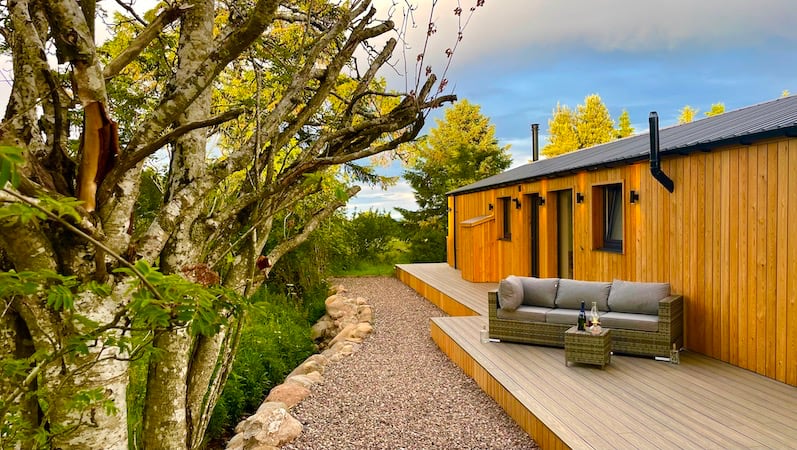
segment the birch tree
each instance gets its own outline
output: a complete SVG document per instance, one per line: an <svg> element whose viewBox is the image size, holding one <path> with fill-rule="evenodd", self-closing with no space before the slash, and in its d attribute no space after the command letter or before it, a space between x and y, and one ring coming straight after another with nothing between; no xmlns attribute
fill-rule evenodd
<svg viewBox="0 0 797 450"><path fill-rule="evenodd" d="M429 109L452 101L429 68L410 92L394 93L380 89L376 72L389 61L398 40L386 37L395 28L391 20L378 20L370 0L335 2L316 0L189 0L165 3L145 17L127 17L135 31L128 44L107 55L98 50L93 31L95 0L6 0L1 33L14 70L13 87L0 130L0 296L3 300L0 395L0 446L68 448L198 448L227 375L239 337L243 299L280 258L305 239L329 215L360 189L349 185L306 217L306 222L271 248L265 247L275 217L320 192L334 168L393 149L417 137ZM169 160L163 200L144 230L133 228L144 163L159 152ZM151 350L141 442L129 442L126 394L131 360ZM153 46L164 46L155 75L139 85L117 85ZM249 98L226 97L219 87L248 76ZM120 92L139 88L139 100L123 108ZM240 131L220 148L220 131L237 127ZM368 48L370 57L355 64L355 51ZM47 58L53 48L57 64ZM171 48L168 36L179 36Z"/></svg>

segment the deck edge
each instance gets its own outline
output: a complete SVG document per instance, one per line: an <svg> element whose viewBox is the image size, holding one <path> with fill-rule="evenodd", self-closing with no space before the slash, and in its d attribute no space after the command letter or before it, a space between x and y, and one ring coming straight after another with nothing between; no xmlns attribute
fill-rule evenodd
<svg viewBox="0 0 797 450"><path fill-rule="evenodd" d="M523 430L531 436L541 449L569 449L570 447L528 409L487 370L480 364L437 324L434 320L430 320L430 334L432 339L448 358L464 371L463 372L475 381L482 391L492 398Z"/></svg>
<svg viewBox="0 0 797 450"><path fill-rule="evenodd" d="M450 316L479 316L480 314L471 308L461 303L455 299L445 294L436 288L428 284L424 281L398 266L395 266L395 275L401 282L409 287Z"/></svg>

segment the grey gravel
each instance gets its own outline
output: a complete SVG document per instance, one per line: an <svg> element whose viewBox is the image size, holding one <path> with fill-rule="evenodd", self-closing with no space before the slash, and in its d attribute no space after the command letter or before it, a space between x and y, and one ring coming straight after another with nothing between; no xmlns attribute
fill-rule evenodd
<svg viewBox="0 0 797 450"><path fill-rule="evenodd" d="M311 396L294 408L293 414L305 427L298 440L282 448L294 449L535 449L537 445L513 420L466 375L440 351L429 335L429 318L444 316L443 312L396 279L384 277L333 279L334 284L344 284L348 296L365 298L374 308L375 330L352 356L328 365L324 375L324 382L313 387Z"/></svg>

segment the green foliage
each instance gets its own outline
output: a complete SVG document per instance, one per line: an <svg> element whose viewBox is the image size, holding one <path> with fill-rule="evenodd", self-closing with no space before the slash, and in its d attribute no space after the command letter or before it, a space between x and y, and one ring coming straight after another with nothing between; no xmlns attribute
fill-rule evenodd
<svg viewBox="0 0 797 450"><path fill-rule="evenodd" d="M177 275L164 275L144 262L140 261L135 264L136 272L129 268L116 269L116 273L131 276L131 300L124 314L111 323L99 324L79 314L74 308L77 295L88 293L99 296L112 295L110 286L92 280L82 284L75 276L63 275L50 270L0 272L0 299L7 302L14 297L35 295L46 299L46 306L53 311L72 318L73 337L66 339L60 349L41 349L26 357L5 357L0 360L0 386L19 386L16 391L0 391L0 446L4 447L31 437L37 445L45 445L53 434L66 430L66 425L50 421L47 412L55 398L63 399L67 410L79 416L91 410L103 410L107 414L116 414L115 405L102 389L77 390L64 399L64 393L47 391L43 388L24 384L22 380L35 381L36 377L31 375L33 370L44 370L47 366L64 362L72 363L90 354L89 347L100 343L105 347L115 347L135 360L144 354L149 358L151 332L181 326L188 326L191 333L208 335L216 333L228 314L239 314L245 304L233 293L217 286L205 287L188 281ZM40 425L35 428L25 420L18 398L28 398L33 395L36 399L43 415ZM140 379L131 376L131 388L143 398L143 382L146 378L146 359L143 365L135 366L141 368ZM113 330L123 325L120 321L123 316L136 324L136 332L119 334ZM147 287L139 277L139 273L152 287ZM128 406L141 408L140 402Z"/></svg>
<svg viewBox="0 0 797 450"><path fill-rule="evenodd" d="M133 234L138 235L145 231L153 221L162 204L164 193L165 176L153 168L147 167L141 172L141 181L138 198L135 207L134 213Z"/></svg>
<svg viewBox="0 0 797 450"><path fill-rule="evenodd" d="M9 181L13 187L17 187L20 181L17 166L21 166L24 162L23 152L20 148L2 145L0 145L0 189L4 187Z"/></svg>
<svg viewBox="0 0 797 450"><path fill-rule="evenodd" d="M446 231L443 227L432 224L420 224L416 226L412 222L407 222L407 227L410 234L409 241L411 250L410 257L412 262L441 262L446 260Z"/></svg>
<svg viewBox="0 0 797 450"><path fill-rule="evenodd" d="M178 275L164 275L141 259L135 263L135 268L154 290L145 284L132 269L125 267L117 269L114 272L128 275L133 279L131 301L128 307L133 317L140 321L141 325L154 330L178 326L188 325L191 332L195 334L211 335L216 333L222 325L228 321L227 313L237 310L241 303L239 297L234 291L218 286L205 287L190 281Z"/></svg>
<svg viewBox="0 0 797 450"><path fill-rule="evenodd" d="M80 206L83 202L71 197L64 197L57 199L52 198L45 195L40 195L36 204L39 208L27 203L8 203L0 206L0 219L7 218L14 218L24 224L34 221L43 221L48 220L47 212L59 218L69 218L76 222L81 222L81 217L76 208Z"/></svg>
<svg viewBox="0 0 797 450"><path fill-rule="evenodd" d="M247 313L239 347L227 384L213 412L205 440L215 441L231 431L244 416L252 413L258 408L270 389L280 383L301 362L317 350L310 336L310 328L317 319L311 311L313 304L323 304L327 290L326 285L319 285L304 295L300 301L283 293L270 292L261 288L252 298L252 307Z"/></svg>
<svg viewBox="0 0 797 450"><path fill-rule="evenodd" d="M383 276L393 276L395 273L395 264L402 264L410 262L409 244L405 239L395 236L390 238L387 244L384 252L374 259L360 258L353 258L352 261L343 268L336 269L333 274L340 277ZM403 230L399 230L399 234L403 234Z"/></svg>
<svg viewBox="0 0 797 450"><path fill-rule="evenodd" d="M147 111L152 111L166 89L168 80L172 77L170 61L175 61L179 35L172 27L166 29L141 52L137 58L129 63L122 72L108 81L106 85L108 96L115 119L120 125L119 132L121 141L125 142L130 140L132 131ZM99 48L99 53L105 64L125 50L136 36L142 31L144 26L138 21L128 19L117 13L114 18L110 38ZM144 14L147 21L153 20L156 8Z"/></svg>
<svg viewBox="0 0 797 450"><path fill-rule="evenodd" d="M495 128L488 118L480 113L480 107L463 100L446 110L444 120L438 120L426 138L406 147L410 163L404 177L412 187L419 210L414 212L402 209L396 209L403 215L409 236L425 235L411 240L410 252L412 261L435 259L441 261L445 259L445 238L447 226L447 192L503 171L511 165L509 146L501 147L495 137ZM440 244L439 236L443 236L442 252L436 245L431 257L429 249L416 246Z"/></svg>
<svg viewBox="0 0 797 450"><path fill-rule="evenodd" d="M378 260L382 260L392 240L396 238L400 231L399 223L387 213L381 213L372 210L359 213L353 217L350 224L352 233L351 237L357 259Z"/></svg>

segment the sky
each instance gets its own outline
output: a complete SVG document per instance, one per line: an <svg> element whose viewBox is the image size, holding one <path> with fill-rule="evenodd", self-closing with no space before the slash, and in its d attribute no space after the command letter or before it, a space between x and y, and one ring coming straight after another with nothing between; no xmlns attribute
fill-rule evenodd
<svg viewBox="0 0 797 450"><path fill-rule="evenodd" d="M697 108L699 118L715 103L722 102L728 111L778 98L785 89L797 95L797 8L793 0L670 0L663 2L636 0L486 0L483 7L477 8L464 31L446 76L456 95L481 106L481 112L492 120L500 146L510 144L514 167L528 162L531 156L530 123L540 123L540 146L547 144L548 120L557 102L575 108L589 94L598 93L615 120L627 108L637 134L646 132L649 112L658 111L662 127L676 124L680 109L687 105ZM373 209L389 212L395 207L416 209L411 189L403 180L390 189L366 188L349 204L349 212ZM452 11L459 5L467 12L476 0L438 0L433 18L437 29L426 56L440 55L456 38L457 25ZM418 28L410 30L415 49L421 48L432 0L423 0L415 16ZM388 72L386 76L395 88L403 88L404 80ZM399 175L402 169L397 163L383 170L384 174ZM435 72L443 71L444 58L429 61ZM433 127L443 111L434 111L424 132ZM417 50L406 51L414 60Z"/></svg>
<svg viewBox="0 0 797 450"><path fill-rule="evenodd" d="M418 5L407 25L406 50L396 52L392 67L382 73L391 89L402 90L413 82L403 74L406 59L411 72L415 67L415 56L422 50L430 17L437 31L428 42L424 65L431 65L437 76L445 76L454 95L481 106L481 112L491 119L500 145L510 145L514 167L528 162L531 154L530 123L540 123L540 146L547 144L548 120L557 102L575 108L587 95L598 93L615 119L627 108L637 133L646 132L649 112L658 111L662 126L675 125L679 111L687 104L699 109L698 117L719 101L731 110L777 98L786 89L797 95L797 8L793 0L671 0L655 2L648 0L485 0L471 15L446 72L445 48L454 47L459 26L453 11L459 6L464 10L461 19L465 23L476 0L374 0L381 17L389 14L400 28L407 1ZM348 213L373 209L401 217L393 208L416 209L411 188L402 180L386 191L366 186L348 205ZM4 106L11 73L0 69L0 97ZM386 175L402 175L401 165L396 162L379 170ZM425 134L442 115L443 110L435 110L428 118ZM139 7L153 5L153 0L136 0ZM113 6L113 1L103 0L102 5Z"/></svg>

